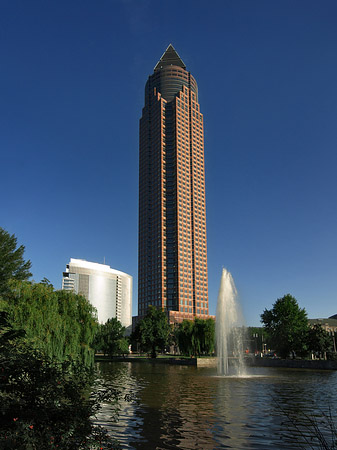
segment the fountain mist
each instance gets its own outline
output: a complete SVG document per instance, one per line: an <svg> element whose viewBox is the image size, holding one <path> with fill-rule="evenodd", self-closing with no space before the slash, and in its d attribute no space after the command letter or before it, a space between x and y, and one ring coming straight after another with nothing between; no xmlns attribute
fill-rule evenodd
<svg viewBox="0 0 337 450"><path fill-rule="evenodd" d="M229 374L229 357L231 357L231 369L236 376L243 376L245 372L243 357L243 341L244 323L242 314L237 299L237 291L231 274L223 268L217 304L216 319L216 344L218 363L218 374L223 375Z"/></svg>

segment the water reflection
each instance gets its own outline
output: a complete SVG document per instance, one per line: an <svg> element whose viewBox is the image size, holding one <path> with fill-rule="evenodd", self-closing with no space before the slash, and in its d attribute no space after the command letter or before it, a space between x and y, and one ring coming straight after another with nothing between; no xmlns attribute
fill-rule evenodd
<svg viewBox="0 0 337 450"><path fill-rule="evenodd" d="M337 374L333 372L298 371L279 369L251 369L252 377L244 378L217 377L213 369L199 369L192 367L161 365L138 363L99 363L100 376L108 383L135 395L138 401L128 402L122 401L119 407L119 421L113 422L113 406L105 403L98 418L100 424L105 425L116 439L120 441L123 449L147 450L152 449L179 449L183 450L198 449L208 450L228 448L237 449L287 449L298 448L298 433L289 418L301 422L304 413L319 417L331 407L336 417L336 410L333 396L337 386Z"/></svg>

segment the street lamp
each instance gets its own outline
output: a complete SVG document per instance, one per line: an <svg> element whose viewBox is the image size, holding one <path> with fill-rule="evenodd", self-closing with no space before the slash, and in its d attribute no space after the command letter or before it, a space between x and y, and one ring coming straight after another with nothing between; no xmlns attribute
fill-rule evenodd
<svg viewBox="0 0 337 450"><path fill-rule="evenodd" d="M333 341L333 345L334 353L336 353L336 346L335 335L335 331L330 330L332 331L328 334L330 334L331 333Z"/></svg>
<svg viewBox="0 0 337 450"><path fill-rule="evenodd" d="M254 333L253 336L253 337L255 340L255 355L257 351L257 338L259 337L258 333Z"/></svg>

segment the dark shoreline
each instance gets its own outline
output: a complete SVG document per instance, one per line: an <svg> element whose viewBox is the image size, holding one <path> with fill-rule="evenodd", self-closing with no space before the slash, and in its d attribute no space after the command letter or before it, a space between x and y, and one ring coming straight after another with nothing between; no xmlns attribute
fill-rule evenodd
<svg viewBox="0 0 337 450"><path fill-rule="evenodd" d="M248 367L258 367L281 368L303 369L320 370L337 370L337 361L327 360L312 360L288 359L284 360L280 359L248 357L244 359ZM178 358L180 357L151 358L134 356L120 357L119 356L113 357L99 355L95 355L95 362L103 361L112 362L121 362L144 363L161 364L180 365L200 367L216 367L217 361L215 357L211 358Z"/></svg>
<svg viewBox="0 0 337 450"><path fill-rule="evenodd" d="M281 368L300 369L323 370L337 370L337 360L315 360L287 359L259 358L251 357L253 358L247 358L246 361L247 366L254 367L262 367Z"/></svg>
<svg viewBox="0 0 337 450"><path fill-rule="evenodd" d="M120 356L112 357L100 355L95 355L95 362L105 361L110 362L121 362L144 363L163 364L180 365L197 366L197 358L188 358L170 357L160 358L162 357L153 358L134 356L128 356L124 357Z"/></svg>

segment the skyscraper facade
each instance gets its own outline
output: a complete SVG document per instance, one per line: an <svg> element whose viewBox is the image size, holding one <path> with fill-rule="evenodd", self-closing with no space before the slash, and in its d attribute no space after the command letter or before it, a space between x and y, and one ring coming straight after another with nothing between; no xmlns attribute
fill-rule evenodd
<svg viewBox="0 0 337 450"><path fill-rule="evenodd" d="M145 88L145 104L140 122L139 191L139 237L138 316L145 316L149 304L168 310L171 322L178 322L184 319L193 319L196 315L204 319L208 314L208 289L204 158L203 116L200 112L197 83L173 47L169 45L154 69L154 73L150 75Z"/></svg>

